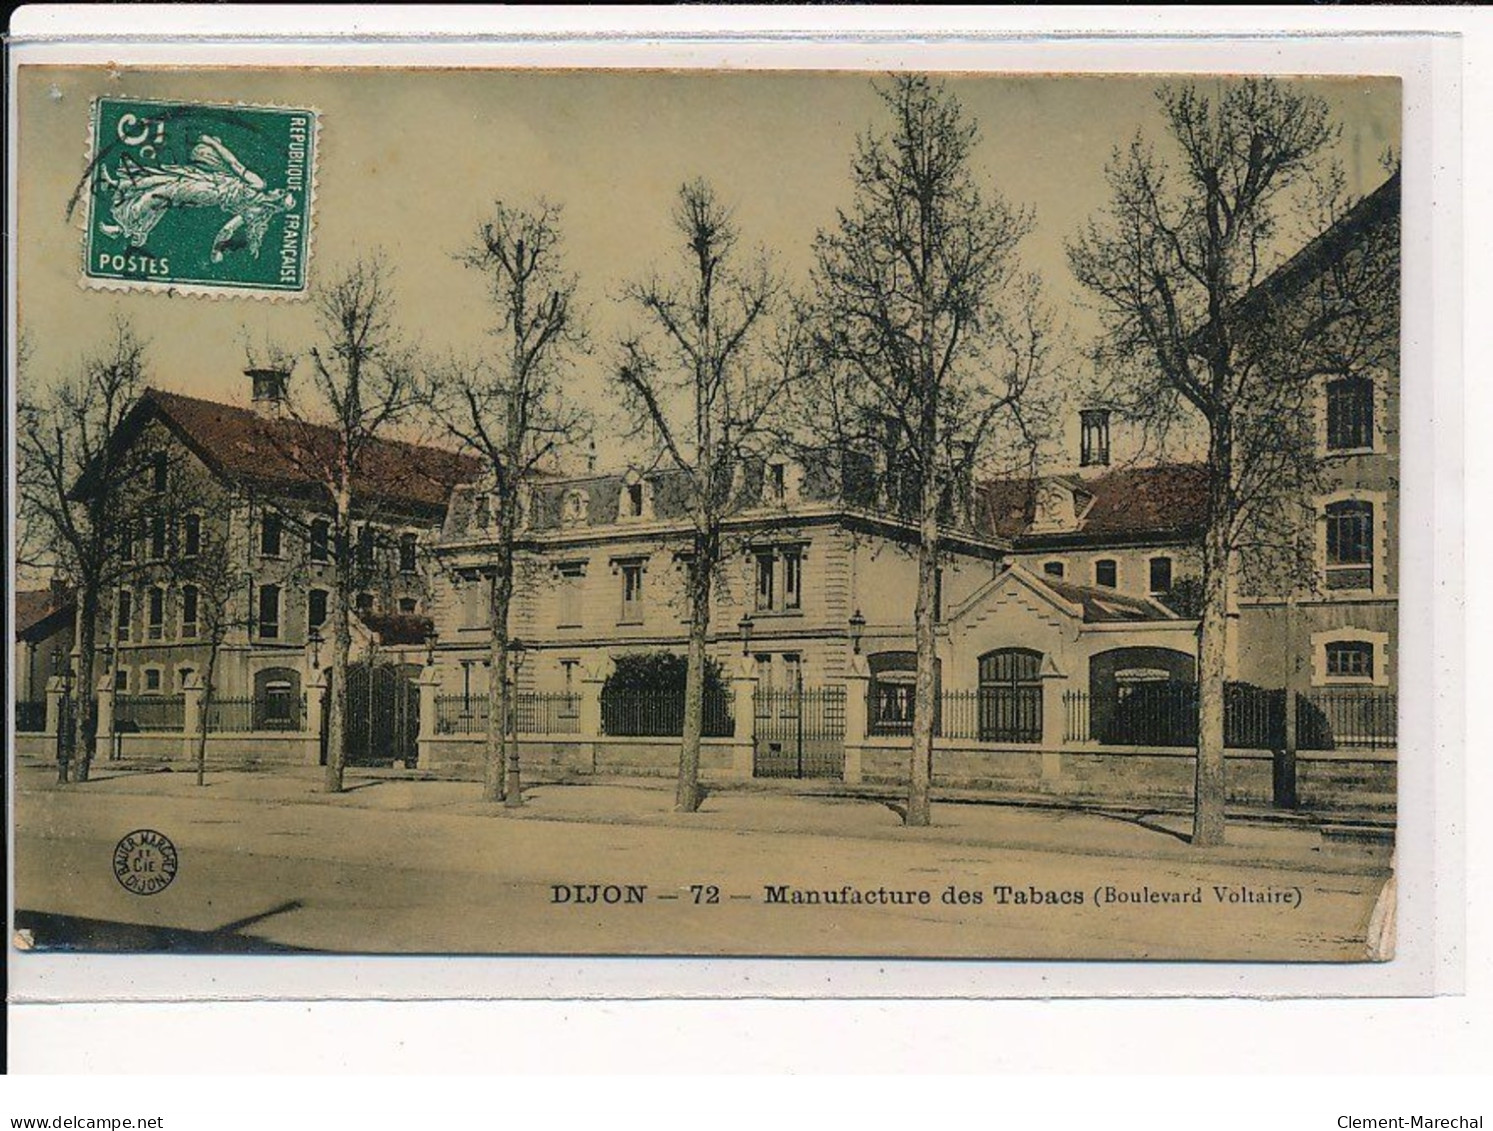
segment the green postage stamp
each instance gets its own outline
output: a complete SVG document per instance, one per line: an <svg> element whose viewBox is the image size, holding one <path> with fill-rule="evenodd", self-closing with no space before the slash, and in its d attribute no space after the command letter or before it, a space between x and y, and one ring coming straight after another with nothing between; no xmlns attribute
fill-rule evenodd
<svg viewBox="0 0 1493 1131"><path fill-rule="evenodd" d="M88 210L83 282L88 286L208 294L296 294L306 292L312 232L312 200L315 177L317 114L310 109L101 97L93 101L88 176Z"/></svg>

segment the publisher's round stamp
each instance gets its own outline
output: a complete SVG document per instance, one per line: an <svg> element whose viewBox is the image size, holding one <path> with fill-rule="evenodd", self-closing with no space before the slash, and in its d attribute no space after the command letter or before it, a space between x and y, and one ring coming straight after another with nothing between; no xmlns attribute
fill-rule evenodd
<svg viewBox="0 0 1493 1131"><path fill-rule="evenodd" d="M84 244L83 283L90 287L225 296L295 296L306 291L311 243L318 124L315 110L284 107L100 97L93 101L86 186L87 228Z"/></svg>
<svg viewBox="0 0 1493 1131"><path fill-rule="evenodd" d="M114 874L122 886L132 894L145 896L157 894L172 883L178 871L178 855L174 844L164 835L151 829L140 829L129 833L118 842L113 855Z"/></svg>

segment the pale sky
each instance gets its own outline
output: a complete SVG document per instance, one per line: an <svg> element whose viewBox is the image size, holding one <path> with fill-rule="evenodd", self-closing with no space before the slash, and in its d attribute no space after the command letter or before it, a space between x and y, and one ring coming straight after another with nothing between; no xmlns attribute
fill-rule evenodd
<svg viewBox="0 0 1493 1131"><path fill-rule="evenodd" d="M410 338L435 354L481 350L489 310L482 278L453 261L497 198L516 204L542 196L565 206L566 265L578 275L597 352L576 366L575 395L604 413L618 402L603 373L611 348L636 317L615 301L623 282L672 265L669 214L680 183L703 175L735 210L744 245L768 248L791 283L803 283L812 239L850 199L849 163L857 133L886 125L868 75L839 73L486 72L470 70L124 70L22 67L19 83L19 326L32 337L34 373L43 380L75 366L81 354L103 341L115 314L126 316L150 343L150 382L158 387L245 404L243 336L301 346L313 340L308 304L240 298L209 299L151 293L107 294L80 289L81 211L68 221L63 210L85 170L90 98L100 95L308 106L321 112L311 280L377 246L395 266L399 317ZM1013 204L1035 208L1037 228L1022 246L1023 264L1043 274L1049 299L1080 333L1091 324L1067 268L1062 242L1107 200L1103 172L1112 150L1140 129L1163 139L1154 92L1160 77L1023 76L947 79L983 135L977 155L981 175ZM1344 128L1339 151L1353 194L1370 191L1385 178L1379 155L1400 145L1400 88L1397 79L1307 79ZM618 422L603 415L598 430L606 463L621 457Z"/></svg>

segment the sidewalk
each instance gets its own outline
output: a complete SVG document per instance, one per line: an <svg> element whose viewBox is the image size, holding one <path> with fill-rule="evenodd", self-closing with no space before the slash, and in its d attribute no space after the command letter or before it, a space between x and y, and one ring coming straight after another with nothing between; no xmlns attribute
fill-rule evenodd
<svg viewBox="0 0 1493 1131"><path fill-rule="evenodd" d="M1184 814L1000 801L985 796L935 799L932 828L906 828L892 807L894 792L815 789L811 792L750 782L711 787L697 814L674 813L672 780L643 778L598 778L579 783L536 783L525 787L525 806L513 809L481 801L478 783L418 779L407 774L349 769L343 794L320 793L321 770L313 767L263 772L210 771L200 788L191 770L129 770L103 763L87 784L58 786L51 766L17 766L17 794L62 790L95 795L156 796L216 803L323 806L374 812L428 813L432 816L788 834L907 843L961 845L1153 860L1201 861L1366 875L1388 874L1392 853L1390 844L1342 841L1307 823L1232 821L1225 846L1197 849L1185 841L1191 820Z"/></svg>

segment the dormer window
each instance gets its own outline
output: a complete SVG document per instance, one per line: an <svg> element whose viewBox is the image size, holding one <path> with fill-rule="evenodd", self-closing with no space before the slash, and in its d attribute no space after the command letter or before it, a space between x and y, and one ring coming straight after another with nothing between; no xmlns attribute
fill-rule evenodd
<svg viewBox="0 0 1493 1131"><path fill-rule="evenodd" d="M623 521L642 519L651 517L652 503L651 493L648 483L640 477L630 477L624 484L618 501L618 518Z"/></svg>
<svg viewBox="0 0 1493 1131"><path fill-rule="evenodd" d="M166 491L168 482L168 458L166 452L155 452L152 457L152 489L158 493Z"/></svg>
<svg viewBox="0 0 1493 1131"><path fill-rule="evenodd" d="M786 499L786 465L779 462L768 464L765 489L766 501L772 503L783 503Z"/></svg>
<svg viewBox="0 0 1493 1131"><path fill-rule="evenodd" d="M587 520L589 508L589 497L586 491L579 489L572 489L565 494L562 506L561 514L562 522L566 525L578 525L583 523Z"/></svg>

